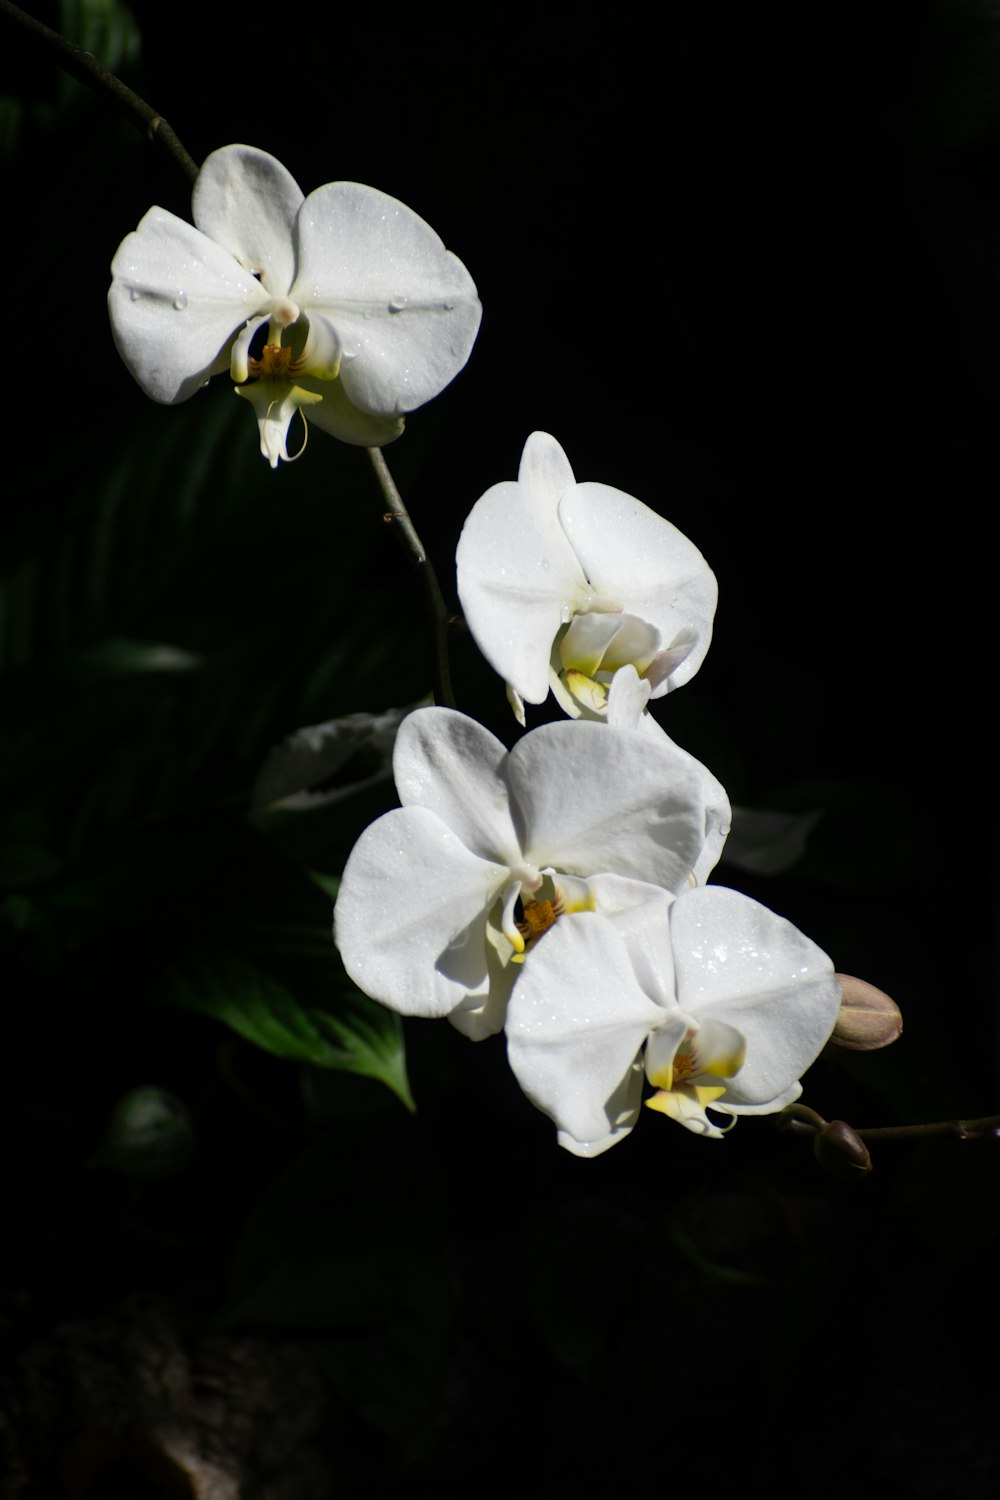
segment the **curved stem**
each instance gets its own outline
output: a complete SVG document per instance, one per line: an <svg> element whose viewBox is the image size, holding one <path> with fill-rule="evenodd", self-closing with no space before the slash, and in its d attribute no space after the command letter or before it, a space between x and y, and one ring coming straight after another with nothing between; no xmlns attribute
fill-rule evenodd
<svg viewBox="0 0 1000 1500"><path fill-rule="evenodd" d="M167 121L88 52L29 15L9 0L0 0L0 13L8 17L38 43L56 52L64 69L97 92L110 98L138 130L167 153L193 185L200 169Z"/></svg>
<svg viewBox="0 0 1000 1500"><path fill-rule="evenodd" d="M368 447L367 452L380 487L386 507L383 517L418 571L430 619L432 642L432 661L435 702L441 706L456 707L451 681L447 637L449 614L435 572L403 502L381 450Z"/></svg>

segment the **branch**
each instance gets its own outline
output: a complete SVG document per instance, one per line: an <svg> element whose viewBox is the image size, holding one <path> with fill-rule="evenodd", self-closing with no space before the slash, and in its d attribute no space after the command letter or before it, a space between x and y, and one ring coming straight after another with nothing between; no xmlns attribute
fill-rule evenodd
<svg viewBox="0 0 1000 1500"><path fill-rule="evenodd" d="M456 707L451 681L447 637L449 613L434 570L400 495L380 448L368 448L367 452L383 495L386 506L383 517L412 563L418 570L430 619L432 643L432 664L435 702L441 706Z"/></svg>
<svg viewBox="0 0 1000 1500"><path fill-rule="evenodd" d="M64 69L96 92L110 98L131 123L169 156L193 185L200 169L167 121L89 53L23 11L9 0L0 0L0 12L21 28L40 45L55 52Z"/></svg>

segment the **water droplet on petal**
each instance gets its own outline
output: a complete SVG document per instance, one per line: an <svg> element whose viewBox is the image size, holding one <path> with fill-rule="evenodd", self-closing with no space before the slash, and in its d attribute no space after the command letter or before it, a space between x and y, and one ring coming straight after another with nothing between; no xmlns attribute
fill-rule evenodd
<svg viewBox="0 0 1000 1500"><path fill-rule="evenodd" d="M407 297L400 295L395 295L390 299L389 306L389 313L397 313L403 311L407 305Z"/></svg>
<svg viewBox="0 0 1000 1500"><path fill-rule="evenodd" d="M134 302L138 301L142 294L138 288L132 287L129 292L130 300Z"/></svg>
<svg viewBox="0 0 1000 1500"><path fill-rule="evenodd" d="M181 289L174 298L172 304L174 309L178 311L184 310L188 304L188 298L186 293Z"/></svg>

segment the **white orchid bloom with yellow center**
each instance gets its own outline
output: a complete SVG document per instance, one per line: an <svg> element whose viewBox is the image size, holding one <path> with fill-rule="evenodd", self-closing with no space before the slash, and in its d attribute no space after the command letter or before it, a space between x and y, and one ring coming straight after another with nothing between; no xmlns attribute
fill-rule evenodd
<svg viewBox="0 0 1000 1500"><path fill-rule="evenodd" d="M262 150L234 144L207 157L192 192L194 226L155 206L117 249L108 308L116 345L131 373L151 398L171 405L190 398L213 375L228 369L239 393L250 401L257 415L262 452L273 467L288 456L286 435L295 412L344 442L381 447L401 433L404 416L442 391L466 363L478 330L481 310L472 278L427 223L402 203L370 187L350 182L330 183L305 196L283 165Z"/></svg>
<svg viewBox="0 0 1000 1500"><path fill-rule="evenodd" d="M716 859L730 818L726 794L710 772L668 739L566 721L542 727L522 738L510 752L480 724L447 708L426 708L410 714L399 729L394 752L394 775L402 807L381 817L364 832L348 859L336 903L335 934L348 974L366 994L406 1016L448 1016L459 1029L477 1039L502 1029L509 994L572 912L602 912L610 923L629 922L628 913L657 894L678 892Z"/></svg>
<svg viewBox="0 0 1000 1500"><path fill-rule="evenodd" d="M610 684L619 669L631 663L656 700L695 675L710 644L717 594L716 580L698 549L678 529L635 498L601 483L577 483L564 451L552 436L536 431L524 446L517 480L496 484L475 504L462 531L457 554L458 592L472 633L485 658L506 681L514 712L524 723L524 702L542 703L551 689L565 711L574 717L604 718Z"/></svg>
<svg viewBox="0 0 1000 1500"><path fill-rule="evenodd" d="M506 1025L510 1063L526 1095L558 1125L560 1143L578 1156L598 1155L629 1133L639 1114L644 1078L655 1090L645 1104L697 1133L718 1139L739 1115L775 1113L800 1095L800 1077L830 1038L840 1008L840 986L829 957L790 923L738 892L713 886L687 890L675 900L661 892L612 920L599 911L569 915L548 937L512 992Z"/></svg>

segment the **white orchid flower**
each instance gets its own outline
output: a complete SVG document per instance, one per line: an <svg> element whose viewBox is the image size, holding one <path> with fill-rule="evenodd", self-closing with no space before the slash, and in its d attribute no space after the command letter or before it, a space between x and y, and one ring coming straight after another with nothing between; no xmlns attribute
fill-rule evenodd
<svg viewBox="0 0 1000 1500"><path fill-rule="evenodd" d="M721 887L701 887L672 898L661 892L617 917L597 911L568 915L546 939L512 991L506 1024L510 1064L527 1096L558 1125L560 1144L581 1157L598 1155L629 1133L638 1117L644 1076L656 1091L645 1104L699 1134L718 1138L738 1115L775 1113L800 1095L800 1077L828 1041L839 1013L840 987L829 957L790 923L741 894Z"/></svg>
<svg viewBox="0 0 1000 1500"><path fill-rule="evenodd" d="M710 644L717 594L716 580L698 549L672 525L633 497L600 483L577 483L563 449L550 434L535 432L524 446L517 480L496 484L472 507L457 550L458 591L468 624L483 655L508 684L508 695L521 724L525 702L542 703L551 688L564 710L574 717L604 718L609 686L617 670L631 663L657 699L695 675Z"/></svg>
<svg viewBox="0 0 1000 1500"><path fill-rule="evenodd" d="M266 152L236 144L209 155L194 185L193 226L156 206L124 240L113 259L109 307L114 339L125 363L148 396L170 405L185 400L216 374L228 368L239 394L249 399L257 414L262 452L273 468L287 456L287 433L295 411L346 443L380 447L400 434L404 415L436 396L465 365L478 331L481 309L471 276L428 224L402 203L370 187L348 182L329 183L305 197L287 170Z"/></svg>
<svg viewBox="0 0 1000 1500"><path fill-rule="evenodd" d="M348 974L366 994L406 1016L448 1016L460 1030L477 1039L501 1030L511 987L569 912L600 911L619 918L654 895L682 890L696 868L717 856L730 816L724 790L705 768L672 742L633 732L612 733L598 724L551 723L523 737L511 752L482 726L451 709L427 708L410 713L398 731L393 770L402 807L383 816L365 831L347 861L336 905L335 934Z"/></svg>

